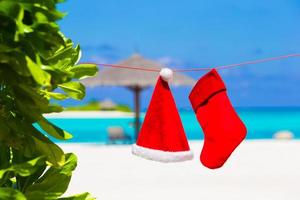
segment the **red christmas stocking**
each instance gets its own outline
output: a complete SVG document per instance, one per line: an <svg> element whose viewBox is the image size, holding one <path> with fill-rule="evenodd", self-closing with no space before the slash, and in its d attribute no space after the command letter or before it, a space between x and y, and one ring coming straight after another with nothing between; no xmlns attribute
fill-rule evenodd
<svg viewBox="0 0 300 200"><path fill-rule="evenodd" d="M213 69L205 75L198 81L189 96L190 101L202 128L204 133L204 145L200 157L202 164L207 167L213 169L221 167L223 165L234 150L242 141L245 137L247 131L245 126L235 111L227 95L225 86L221 78L215 69Z"/></svg>

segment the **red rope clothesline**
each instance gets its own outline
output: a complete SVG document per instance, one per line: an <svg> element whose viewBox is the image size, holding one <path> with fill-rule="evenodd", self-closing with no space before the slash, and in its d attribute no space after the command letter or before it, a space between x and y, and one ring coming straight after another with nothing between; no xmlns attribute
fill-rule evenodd
<svg viewBox="0 0 300 200"><path fill-rule="evenodd" d="M251 61L247 61L235 64L226 65L214 67L214 68L218 70L244 66L254 64L269 62L279 60L281 60L293 57L300 57L300 54L289 54L287 55L286 55L275 57L260 59ZM124 69L137 70L152 72L159 72L160 70L161 69L156 69L144 67L139 67L127 66L110 64L98 63L82 63L85 64L95 64L99 66L107 67ZM172 69L173 71L178 72L185 72L196 71L209 70L214 69L210 67L200 67L198 68L188 68L176 69Z"/></svg>

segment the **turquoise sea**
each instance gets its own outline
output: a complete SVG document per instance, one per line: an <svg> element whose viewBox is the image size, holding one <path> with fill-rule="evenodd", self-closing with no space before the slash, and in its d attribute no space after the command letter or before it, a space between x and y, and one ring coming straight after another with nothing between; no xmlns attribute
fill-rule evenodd
<svg viewBox="0 0 300 200"><path fill-rule="evenodd" d="M237 112L246 125L248 132L247 139L270 139L276 131L283 130L288 130L293 132L296 139L300 139L300 108L237 108ZM106 118L108 119L98 118L82 119L78 118L74 119L53 119L49 119L50 121L73 134L73 138L70 140L62 142L76 142L99 143L107 143L107 128L111 126L122 126L128 135L133 135L134 131L132 125L135 120L131 117L128 118ZM180 114L188 139L195 140L203 139L203 134L200 126L197 121L193 112L191 111L181 111ZM58 143L62 141L54 140Z"/></svg>

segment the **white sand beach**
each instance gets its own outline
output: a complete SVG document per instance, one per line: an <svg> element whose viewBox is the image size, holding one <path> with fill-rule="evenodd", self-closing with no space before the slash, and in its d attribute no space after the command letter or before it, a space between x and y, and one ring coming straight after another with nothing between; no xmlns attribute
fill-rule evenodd
<svg viewBox="0 0 300 200"><path fill-rule="evenodd" d="M191 142L191 148L195 154L195 160L186 162L171 164L164 164L146 160L132 155L130 146L110 146L87 144L63 144L61 145L66 152L75 152L78 156L79 160L78 167L74 174L67 194L73 194L88 191L99 199L108 200L164 200L168 199L173 200L262 200L300 200L300 141L295 140L287 141L264 140L244 141L230 158L223 168L216 170L210 170L203 167L198 158L202 146L202 142Z"/></svg>

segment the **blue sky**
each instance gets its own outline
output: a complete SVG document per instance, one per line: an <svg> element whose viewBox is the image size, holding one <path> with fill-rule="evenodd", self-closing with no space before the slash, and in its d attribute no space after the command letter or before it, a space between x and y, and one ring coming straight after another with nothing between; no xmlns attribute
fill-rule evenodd
<svg viewBox="0 0 300 200"><path fill-rule="evenodd" d="M175 0L97 0L70 0L59 6L60 10L68 12L66 18L60 22L62 30L66 35L82 46L83 54L82 61L89 61L114 63L129 56L134 52L138 52L144 56L164 63L169 66L180 67L202 67L222 65L263 58L293 53L300 53L300 0L274 0L270 1L252 0L237 1L233 0L187 0L183 1ZM300 58L293 58L288 60L278 61L230 70L224 70L220 72L226 83L231 100L235 106L300 106ZM124 89L103 87L88 90L86 101L92 98L101 99L108 97L120 103L131 104L132 96L130 92ZM191 88L173 88L173 92L179 108L190 108L188 100L188 94ZM146 107L151 96L151 88L142 94L143 101L142 106ZM197 79L204 74L200 72L188 74ZM75 104L75 101L68 101L69 104ZM118 98L121 91L123 98Z"/></svg>

